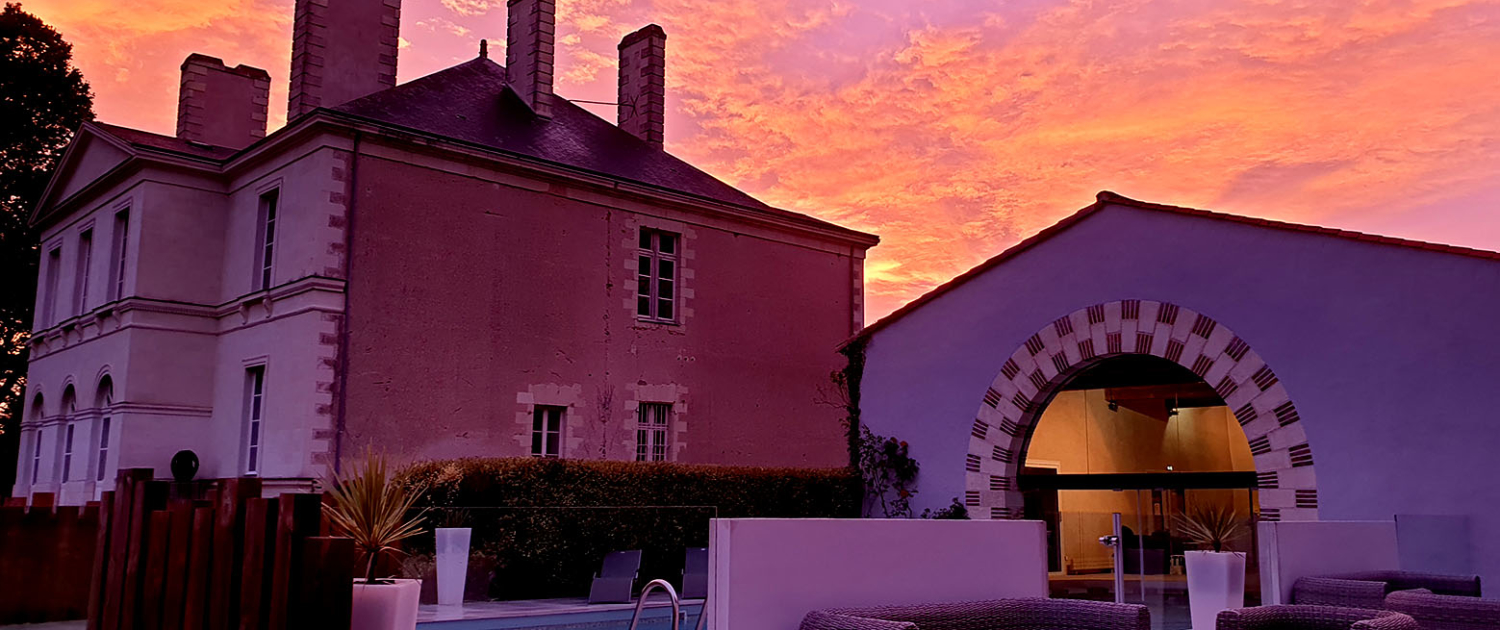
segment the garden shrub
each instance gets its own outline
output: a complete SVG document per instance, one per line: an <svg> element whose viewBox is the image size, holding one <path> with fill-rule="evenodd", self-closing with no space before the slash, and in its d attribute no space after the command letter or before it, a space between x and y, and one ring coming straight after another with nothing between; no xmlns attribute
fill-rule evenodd
<svg viewBox="0 0 1500 630"><path fill-rule="evenodd" d="M419 463L401 472L400 482L426 489L418 507L430 508L427 526L472 526L472 550L499 558L489 594L498 600L585 596L605 553L640 548L643 553L639 585L658 577L679 585L685 547L707 547L709 519L717 517L856 518L860 515L861 483L858 474L846 469L770 468L516 458L473 458ZM415 553L431 553L432 537L428 535L409 547Z"/></svg>

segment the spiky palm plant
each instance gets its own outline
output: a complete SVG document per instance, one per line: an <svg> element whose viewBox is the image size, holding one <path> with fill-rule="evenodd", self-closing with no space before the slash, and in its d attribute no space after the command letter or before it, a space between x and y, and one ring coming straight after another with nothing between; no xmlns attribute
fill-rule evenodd
<svg viewBox="0 0 1500 630"><path fill-rule="evenodd" d="M1234 511L1221 506L1215 506L1194 511L1191 515L1178 515L1173 519L1179 531L1189 540L1203 548L1218 552L1224 551L1232 541L1237 540L1248 532L1248 524Z"/></svg>
<svg viewBox="0 0 1500 630"><path fill-rule="evenodd" d="M374 574L379 556L386 552L400 553L396 543L422 533L422 512L409 518L408 514L423 492L393 482L389 477L386 457L367 448L363 461L353 465L343 473L334 475L329 491L332 502L323 504L323 512L338 529L354 540L355 545L368 557L364 583L377 584Z"/></svg>

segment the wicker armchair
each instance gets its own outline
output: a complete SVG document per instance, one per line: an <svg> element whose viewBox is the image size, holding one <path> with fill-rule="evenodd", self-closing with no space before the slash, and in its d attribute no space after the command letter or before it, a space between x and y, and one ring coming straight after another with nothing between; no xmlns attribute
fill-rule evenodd
<svg viewBox="0 0 1500 630"><path fill-rule="evenodd" d="M833 609L808 613L800 626L801 630L1150 630L1149 612L1146 606L1087 601L1034 598L897 606Z"/></svg>
<svg viewBox="0 0 1500 630"><path fill-rule="evenodd" d="M1443 595L1479 597L1481 593L1479 576L1448 575L1397 571L1372 571L1367 572L1317 577L1306 577L1298 579L1293 588L1292 603L1299 605L1321 605L1376 609L1385 609L1386 594L1401 590L1424 589Z"/></svg>
<svg viewBox="0 0 1500 630"><path fill-rule="evenodd" d="M1435 594L1424 589L1393 592L1386 597L1386 606L1388 610L1405 614L1414 618L1423 630L1500 630L1500 601L1471 597Z"/></svg>
<svg viewBox="0 0 1500 630"><path fill-rule="evenodd" d="M1280 605L1226 610L1219 613L1216 622L1216 630L1420 630L1417 622L1407 615L1389 611L1325 606L1297 605Z"/></svg>

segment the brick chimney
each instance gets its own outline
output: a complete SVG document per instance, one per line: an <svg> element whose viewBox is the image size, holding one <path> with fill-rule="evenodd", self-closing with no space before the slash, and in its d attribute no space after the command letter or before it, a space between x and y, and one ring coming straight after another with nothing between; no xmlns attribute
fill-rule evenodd
<svg viewBox="0 0 1500 630"><path fill-rule="evenodd" d="M550 118L552 114L555 20L555 0L508 0L507 41L506 61L508 82L512 88L538 117Z"/></svg>
<svg viewBox="0 0 1500 630"><path fill-rule="evenodd" d="M618 114L618 127L658 147L664 144L664 91L666 34L660 26L651 24L624 37L619 45Z"/></svg>
<svg viewBox="0 0 1500 630"><path fill-rule="evenodd" d="M293 119L317 107L333 107L395 85L401 0L295 0L288 118Z"/></svg>
<svg viewBox="0 0 1500 630"><path fill-rule="evenodd" d="M235 149L243 148L266 136L270 77L265 70L242 65L230 69L218 58L195 53L188 56L181 66L181 75L176 136L182 139Z"/></svg>

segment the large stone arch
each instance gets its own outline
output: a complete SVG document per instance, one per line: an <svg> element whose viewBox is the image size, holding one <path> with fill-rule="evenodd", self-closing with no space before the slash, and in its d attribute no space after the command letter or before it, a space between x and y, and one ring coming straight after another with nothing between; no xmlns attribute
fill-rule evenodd
<svg viewBox="0 0 1500 630"><path fill-rule="evenodd" d="M973 518L1021 518L1023 503L1016 482L1037 418L1069 378L1105 358L1126 354L1151 354L1187 367L1214 387L1234 414L1249 441L1257 472L1261 512L1263 520L1318 520L1316 478L1312 453L1297 409L1276 374L1245 340L1210 317L1171 303L1132 299L1096 304L1061 317L1034 334L1006 360L982 399L973 426L965 463L965 502Z"/></svg>

